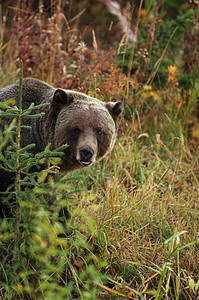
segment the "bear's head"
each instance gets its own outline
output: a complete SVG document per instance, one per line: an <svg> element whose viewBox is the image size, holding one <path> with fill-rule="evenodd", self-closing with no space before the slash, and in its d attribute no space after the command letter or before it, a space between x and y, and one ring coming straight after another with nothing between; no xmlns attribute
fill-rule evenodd
<svg viewBox="0 0 199 300"><path fill-rule="evenodd" d="M116 126L116 120L122 110L122 102L112 102L104 103L97 99L88 96L82 93L67 90L57 89L54 94L50 107L48 120L54 124L54 131L52 140L53 148L56 148L64 144L68 145L62 158L62 163L61 168L63 171L67 171L91 165L96 161L104 157L108 153L110 152L113 147L117 135Z"/></svg>

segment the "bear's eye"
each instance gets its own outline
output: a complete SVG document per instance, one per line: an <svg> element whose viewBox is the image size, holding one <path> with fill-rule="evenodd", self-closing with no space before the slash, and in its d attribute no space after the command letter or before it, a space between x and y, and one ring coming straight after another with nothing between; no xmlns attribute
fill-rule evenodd
<svg viewBox="0 0 199 300"><path fill-rule="evenodd" d="M95 130L96 135L98 136L102 135L103 132L102 129L103 128L97 127Z"/></svg>
<svg viewBox="0 0 199 300"><path fill-rule="evenodd" d="M72 133L74 136L78 136L81 130L80 129L78 126L76 126L72 129Z"/></svg>

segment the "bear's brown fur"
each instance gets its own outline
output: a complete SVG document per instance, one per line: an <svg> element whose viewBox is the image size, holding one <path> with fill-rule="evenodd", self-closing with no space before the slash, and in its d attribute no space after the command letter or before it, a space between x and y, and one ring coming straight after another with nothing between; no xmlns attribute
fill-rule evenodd
<svg viewBox="0 0 199 300"><path fill-rule="evenodd" d="M27 109L31 103L37 104L47 103L48 105L41 107L32 113L45 113L41 118L35 118L23 119L22 124L27 125L31 127L31 131L26 128L22 128L21 135L21 148L31 144L35 144L34 148L30 149L32 153L35 154L44 150L50 142L52 150L64 144L70 145L66 149L62 157L61 170L68 171L88 166L100 159L110 152L116 139L116 120L122 110L122 106L121 102L111 102L105 103L95 98L90 97L82 93L61 89L57 89L39 80L29 78L23 80L22 97L22 103L23 109ZM0 101L4 101L11 98L15 98L18 103L19 85L19 80L13 84L4 88L0 89ZM0 174L2 185L1 191L5 191L9 182L7 182L8 175L0 169Z"/></svg>

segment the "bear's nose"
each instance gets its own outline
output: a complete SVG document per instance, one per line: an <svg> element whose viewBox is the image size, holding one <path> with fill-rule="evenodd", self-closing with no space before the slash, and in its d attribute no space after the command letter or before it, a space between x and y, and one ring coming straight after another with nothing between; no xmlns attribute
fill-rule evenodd
<svg viewBox="0 0 199 300"><path fill-rule="evenodd" d="M82 161L84 161L88 162L93 155L94 154L94 150L89 146L84 147L84 146L80 148L80 157Z"/></svg>

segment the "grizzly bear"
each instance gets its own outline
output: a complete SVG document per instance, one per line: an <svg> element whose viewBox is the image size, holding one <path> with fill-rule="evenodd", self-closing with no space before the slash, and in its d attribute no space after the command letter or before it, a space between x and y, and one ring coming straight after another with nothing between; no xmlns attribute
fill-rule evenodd
<svg viewBox="0 0 199 300"><path fill-rule="evenodd" d="M117 133L116 128L116 121L122 110L122 102L111 102L105 103L95 98L91 97L79 92L68 90L53 87L37 79L28 78L23 80L22 93L22 105L23 109L27 109L33 102L35 106L44 103L48 104L39 108L33 113L45 113L40 118L34 118L22 119L22 124L31 127L31 130L23 126L21 133L21 148L34 143L34 146L30 151L34 154L43 151L48 144L51 143L51 149L55 149L60 146L66 144L69 146L64 150L64 154L61 158L61 171L68 171L89 166L109 153L113 147L115 142ZM0 101L4 101L11 98L15 98L18 103L19 85L19 80L13 84L4 88L0 89ZM10 175L0 168L0 173L1 183L0 192L5 192L10 182Z"/></svg>

